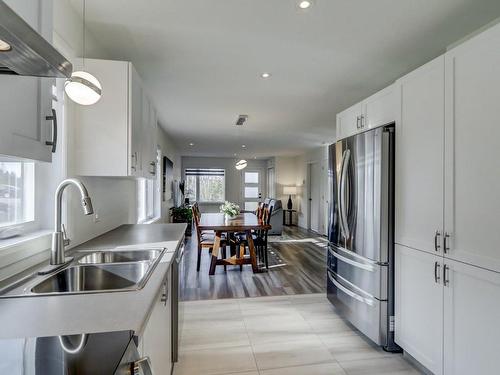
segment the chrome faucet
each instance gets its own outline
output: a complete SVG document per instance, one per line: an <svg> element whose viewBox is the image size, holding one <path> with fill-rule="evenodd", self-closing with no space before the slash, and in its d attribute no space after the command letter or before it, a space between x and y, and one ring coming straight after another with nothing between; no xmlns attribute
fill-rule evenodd
<svg viewBox="0 0 500 375"><path fill-rule="evenodd" d="M63 265L71 261L73 259L65 257L65 246L70 243L66 236L65 230L62 224L62 198L65 188L70 185L74 185L79 189L82 201L81 202L83 210L85 215L89 215L93 214L93 210L92 203L87 190L83 183L77 179L71 178L62 181L57 188L55 194L55 230L52 236L52 242L50 264L56 266Z"/></svg>

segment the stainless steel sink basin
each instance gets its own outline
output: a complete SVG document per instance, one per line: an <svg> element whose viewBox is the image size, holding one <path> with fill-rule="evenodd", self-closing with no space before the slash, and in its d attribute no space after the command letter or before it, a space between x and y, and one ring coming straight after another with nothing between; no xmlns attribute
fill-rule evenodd
<svg viewBox="0 0 500 375"><path fill-rule="evenodd" d="M136 262L141 262L146 261L151 262L158 258L161 253L161 250L156 250L151 249L147 250L138 250L116 251L111 251L107 250L103 251L97 251L84 256L78 260L78 264L100 264L113 263Z"/></svg>
<svg viewBox="0 0 500 375"><path fill-rule="evenodd" d="M136 263L111 264L103 265L87 265L75 266L64 269L49 277L34 286L30 291L36 294L59 293L78 293L108 291L120 291L140 288L146 281L147 277L152 270L150 262L140 262Z"/></svg>

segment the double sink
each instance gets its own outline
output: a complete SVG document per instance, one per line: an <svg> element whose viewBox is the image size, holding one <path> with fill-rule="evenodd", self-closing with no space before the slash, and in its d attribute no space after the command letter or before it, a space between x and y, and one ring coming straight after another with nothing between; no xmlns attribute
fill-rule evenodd
<svg viewBox="0 0 500 375"><path fill-rule="evenodd" d="M141 289L145 284L163 255L165 249L121 250L82 250L73 254L74 259L70 265L47 276L41 277L37 274L31 275L29 284L24 283L22 295L59 294L71 294L128 291Z"/></svg>

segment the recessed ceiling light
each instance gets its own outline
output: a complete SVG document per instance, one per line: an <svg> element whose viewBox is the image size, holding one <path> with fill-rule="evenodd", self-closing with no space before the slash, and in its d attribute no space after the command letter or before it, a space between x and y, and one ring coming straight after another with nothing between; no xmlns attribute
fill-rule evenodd
<svg viewBox="0 0 500 375"><path fill-rule="evenodd" d="M195 143L191 142L190 141L189 146L194 146L194 144Z"/></svg>
<svg viewBox="0 0 500 375"><path fill-rule="evenodd" d="M267 72L265 72L261 74L261 77L265 79L268 78L272 77L271 76L271 74Z"/></svg>
<svg viewBox="0 0 500 375"><path fill-rule="evenodd" d="M246 145L244 144L243 143L241 147L243 148L246 148Z"/></svg>
<svg viewBox="0 0 500 375"><path fill-rule="evenodd" d="M308 0L303 0L301 1L300 1L298 5L300 9L305 9L309 8L312 4L312 2Z"/></svg>
<svg viewBox="0 0 500 375"><path fill-rule="evenodd" d="M237 153L234 153L233 156L237 156Z"/></svg>
<svg viewBox="0 0 500 375"><path fill-rule="evenodd" d="M1 39L0 40L0 52L7 52L11 50L11 45L5 41Z"/></svg>

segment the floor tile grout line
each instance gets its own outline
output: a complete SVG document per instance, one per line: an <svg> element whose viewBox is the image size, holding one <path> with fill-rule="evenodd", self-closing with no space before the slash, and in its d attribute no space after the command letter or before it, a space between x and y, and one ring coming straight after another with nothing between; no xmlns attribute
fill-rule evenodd
<svg viewBox="0 0 500 375"><path fill-rule="evenodd" d="M242 316L242 321L245 328L245 332L250 343L250 347L252 352L252 354L257 372L260 374L260 373L257 361L252 343L248 330L248 328L243 315L243 311L240 302L238 302L240 310L240 312Z"/></svg>

